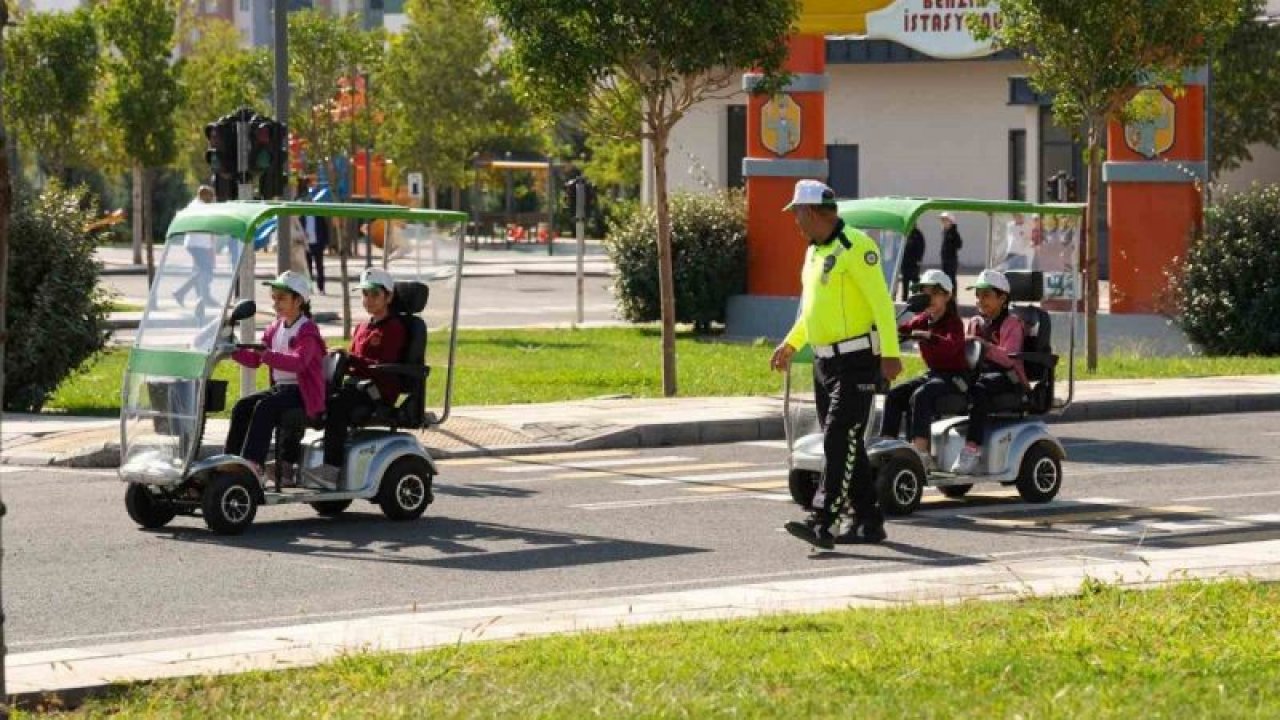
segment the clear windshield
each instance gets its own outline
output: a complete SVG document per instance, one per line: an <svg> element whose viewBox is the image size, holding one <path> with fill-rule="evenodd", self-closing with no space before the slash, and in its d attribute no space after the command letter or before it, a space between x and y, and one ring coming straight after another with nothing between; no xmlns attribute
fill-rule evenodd
<svg viewBox="0 0 1280 720"><path fill-rule="evenodd" d="M459 299L463 253L463 226L455 222L418 222L390 221L387 231L386 267L397 281L417 281L427 285L430 294L425 309L420 313L428 327L425 363L433 369L428 378L426 409L440 419L445 415L452 376L449 370L453 360L452 353L456 340L456 303Z"/></svg>
<svg viewBox="0 0 1280 720"><path fill-rule="evenodd" d="M224 386L206 388L205 375L232 289L243 245L234 238L194 232L169 236L160 257L150 295L132 348L124 380L122 404L122 476L132 481L165 484L179 481L187 464L197 451L203 429L200 398L226 392Z"/></svg>
<svg viewBox="0 0 1280 720"><path fill-rule="evenodd" d="M1072 215L1045 215L997 214L992 217L992 236L990 248L990 266L1000 270L1024 270L1041 271L1044 275L1045 301L1079 300L1078 267L1081 217Z"/></svg>

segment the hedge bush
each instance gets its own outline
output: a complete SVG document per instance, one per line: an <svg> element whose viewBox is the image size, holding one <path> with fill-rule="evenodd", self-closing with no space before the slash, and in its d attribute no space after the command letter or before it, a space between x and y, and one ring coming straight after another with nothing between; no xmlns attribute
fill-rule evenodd
<svg viewBox="0 0 1280 720"><path fill-rule="evenodd" d="M724 323L728 297L745 292L746 276L746 206L741 191L727 191L716 194L676 194L671 197L673 267L675 284L676 322L692 324L696 332L709 333L712 323ZM614 288L622 318L632 322L648 322L660 319L656 212L651 208L633 207L610 219L605 245L617 271Z"/></svg>
<svg viewBox="0 0 1280 720"><path fill-rule="evenodd" d="M95 240L83 230L97 215L96 208L79 209L79 194L51 184L40 194L23 193L15 195L15 207L9 227L10 252L6 318L9 335L5 356L4 410L37 413L60 382L105 346L107 335L105 324L110 297L98 287L98 266L94 258Z"/></svg>
<svg viewBox="0 0 1280 720"><path fill-rule="evenodd" d="M1179 272L1170 278L1180 316L1179 323L1190 339L1213 355L1280 355L1280 186L1271 185L1239 193L1222 193L1207 211L1204 233L1192 244Z"/></svg>

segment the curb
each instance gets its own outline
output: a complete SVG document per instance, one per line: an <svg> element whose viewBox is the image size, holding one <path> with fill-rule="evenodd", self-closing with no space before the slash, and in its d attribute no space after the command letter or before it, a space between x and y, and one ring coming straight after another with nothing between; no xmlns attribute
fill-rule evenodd
<svg viewBox="0 0 1280 720"><path fill-rule="evenodd" d="M785 439L782 417L778 416L683 422L663 422L616 428L570 441L453 449L425 446L435 458L444 460L496 456L519 456L606 449L636 449ZM1266 412L1280 411L1280 393L1242 396L1202 396L1084 401L1073 404L1063 415L1045 418L1051 424L1115 420L1146 419L1216 414ZM21 447L0 456L0 464L10 465L108 469L118 467L119 443L108 443L60 455L36 451L23 452ZM201 455L219 453L221 445L203 445Z"/></svg>

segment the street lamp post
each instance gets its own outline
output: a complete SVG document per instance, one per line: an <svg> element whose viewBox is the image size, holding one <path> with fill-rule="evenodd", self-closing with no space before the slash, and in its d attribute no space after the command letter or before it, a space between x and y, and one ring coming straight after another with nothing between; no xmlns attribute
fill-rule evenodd
<svg viewBox="0 0 1280 720"><path fill-rule="evenodd" d="M363 83L363 99L369 135L366 139L365 150L365 188L366 202L373 204L372 185L371 180L373 159L372 155L373 139L373 129L370 98L370 75L368 71L361 71L361 76ZM366 268L372 267L372 241L373 223L371 220L367 225L366 238ZM385 257L388 249L386 228L384 226L384 239L383 252ZM352 121L354 126L355 119L353 114Z"/></svg>

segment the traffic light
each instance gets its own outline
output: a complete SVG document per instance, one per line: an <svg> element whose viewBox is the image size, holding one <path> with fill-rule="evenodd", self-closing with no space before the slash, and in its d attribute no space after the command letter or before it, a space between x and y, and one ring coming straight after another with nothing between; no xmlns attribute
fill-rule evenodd
<svg viewBox="0 0 1280 720"><path fill-rule="evenodd" d="M263 117L261 124L254 131L254 153L251 159L251 165L254 172L260 173L259 182L259 189L262 199L269 199L283 196L288 180L288 136L287 129L283 124Z"/></svg>
<svg viewBox="0 0 1280 720"><path fill-rule="evenodd" d="M211 172L217 177L224 178L233 178L237 170L237 148L235 127L231 118L227 116L205 126L205 130L208 146L206 152L206 159L209 164Z"/></svg>
<svg viewBox="0 0 1280 720"><path fill-rule="evenodd" d="M250 108L242 108L205 126L205 132L208 143L206 155L213 177L216 197L220 200L237 199L239 185L257 181L262 199L282 197L287 181L288 162L287 151L287 132L284 126L268 117L259 115ZM240 147L240 127L242 123L246 126L245 147ZM240 150L245 151L248 166L240 168Z"/></svg>

